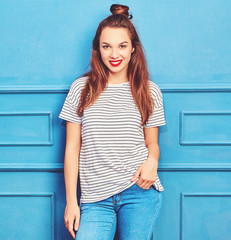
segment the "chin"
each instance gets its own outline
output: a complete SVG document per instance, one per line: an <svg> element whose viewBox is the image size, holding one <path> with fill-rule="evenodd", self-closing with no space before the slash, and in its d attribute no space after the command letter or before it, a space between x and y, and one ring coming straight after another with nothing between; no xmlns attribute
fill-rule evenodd
<svg viewBox="0 0 231 240"><path fill-rule="evenodd" d="M125 68L113 69L115 68L111 69L113 68L108 68L111 73L118 73L123 71L124 69Z"/></svg>
<svg viewBox="0 0 231 240"><path fill-rule="evenodd" d="M117 70L113 69L109 69L110 72L115 73L123 71L121 69Z"/></svg>

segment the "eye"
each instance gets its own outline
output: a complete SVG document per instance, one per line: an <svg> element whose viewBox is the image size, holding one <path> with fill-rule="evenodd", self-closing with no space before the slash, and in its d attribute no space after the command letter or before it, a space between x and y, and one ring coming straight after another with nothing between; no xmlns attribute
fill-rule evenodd
<svg viewBox="0 0 231 240"><path fill-rule="evenodd" d="M127 45L123 44L119 46L122 48L126 48L126 46Z"/></svg>
<svg viewBox="0 0 231 240"><path fill-rule="evenodd" d="M109 45L104 45L103 47L104 49L108 49L109 47Z"/></svg>

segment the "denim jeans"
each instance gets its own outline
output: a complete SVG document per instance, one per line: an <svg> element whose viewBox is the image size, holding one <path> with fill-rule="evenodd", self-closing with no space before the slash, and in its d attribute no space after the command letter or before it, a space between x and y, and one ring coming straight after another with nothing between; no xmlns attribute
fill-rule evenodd
<svg viewBox="0 0 231 240"><path fill-rule="evenodd" d="M80 221L79 228L76 233L76 240L113 240L116 232L118 236L116 239L123 240L146 240L152 239L153 231L162 203L162 192L158 192L152 185L149 189L143 189L135 182L132 186L119 193L101 201L90 203L82 203L80 206Z"/></svg>

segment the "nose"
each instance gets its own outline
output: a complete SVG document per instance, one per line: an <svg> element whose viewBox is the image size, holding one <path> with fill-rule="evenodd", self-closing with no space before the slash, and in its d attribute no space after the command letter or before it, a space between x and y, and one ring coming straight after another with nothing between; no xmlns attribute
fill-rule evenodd
<svg viewBox="0 0 231 240"><path fill-rule="evenodd" d="M118 56L119 55L118 52L117 48L112 48L111 54L111 58L116 59Z"/></svg>

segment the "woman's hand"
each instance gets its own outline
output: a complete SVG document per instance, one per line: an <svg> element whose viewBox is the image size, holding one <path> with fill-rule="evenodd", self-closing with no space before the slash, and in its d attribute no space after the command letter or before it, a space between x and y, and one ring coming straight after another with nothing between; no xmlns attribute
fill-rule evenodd
<svg viewBox="0 0 231 240"><path fill-rule="evenodd" d="M137 183L140 187L145 189L149 189L151 185L155 182L157 176L158 160L148 157L146 161L142 164L140 166L135 174L131 180L131 181L135 181L139 176L139 180L137 182Z"/></svg>
<svg viewBox="0 0 231 240"><path fill-rule="evenodd" d="M76 234L75 234L74 230L77 231L79 227L80 217L80 210L78 204L67 204L65 210L64 219L65 225L68 230L74 239ZM74 223L74 219L75 221L75 226Z"/></svg>

